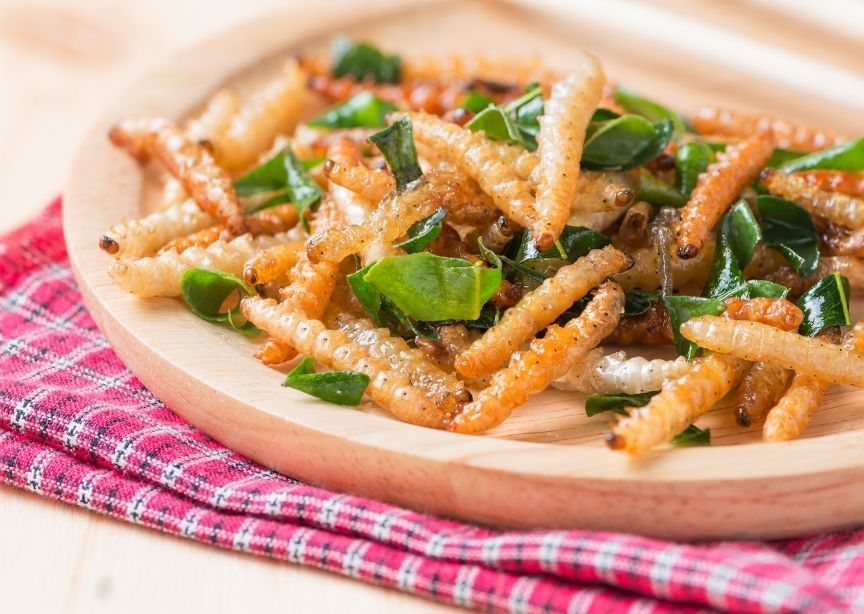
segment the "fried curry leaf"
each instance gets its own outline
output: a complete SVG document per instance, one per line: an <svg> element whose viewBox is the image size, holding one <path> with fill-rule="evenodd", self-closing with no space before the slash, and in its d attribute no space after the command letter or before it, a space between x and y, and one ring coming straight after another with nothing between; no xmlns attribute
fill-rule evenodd
<svg viewBox="0 0 864 614"><path fill-rule="evenodd" d="M712 148L702 141L691 141L678 147L675 153L675 160L677 175L677 190L688 197L696 185L698 178L714 160L715 156Z"/></svg>
<svg viewBox="0 0 864 614"><path fill-rule="evenodd" d="M369 137L369 141L376 145L386 160L400 190L423 175L418 160L417 153L413 138L413 128L410 118L402 117L383 130Z"/></svg>
<svg viewBox="0 0 864 614"><path fill-rule="evenodd" d="M693 317L708 315L721 315L725 310L725 302L719 299L682 295L666 295L663 299L673 333L677 352L690 360L694 358L699 348L680 334L680 325Z"/></svg>
<svg viewBox="0 0 864 614"><path fill-rule="evenodd" d="M502 106L488 106L480 110L476 116L466 123L466 127L474 131L483 131L488 138L521 145L532 152L537 148L536 138L539 131L539 118L543 113L542 89L537 85L529 85L525 93L520 97Z"/></svg>
<svg viewBox="0 0 864 614"><path fill-rule="evenodd" d="M460 105L460 107L464 108L476 114L482 111L491 105L494 105L494 101L487 96L479 92L473 90L466 93Z"/></svg>
<svg viewBox="0 0 864 614"><path fill-rule="evenodd" d="M677 208L684 207L689 198L670 185L643 168L640 171L640 181L638 199L643 200L655 206L668 206Z"/></svg>
<svg viewBox="0 0 864 614"><path fill-rule="evenodd" d="M819 259L818 237L810 214L807 210L792 202L778 197L762 195L757 197L756 201L760 214L763 238L765 244L780 251L799 275L808 276L815 272Z"/></svg>
<svg viewBox="0 0 864 614"><path fill-rule="evenodd" d="M705 446L710 445L711 439L710 429L701 429L692 424L683 431L674 437L670 442L673 446L680 447L684 447Z"/></svg>
<svg viewBox="0 0 864 614"><path fill-rule="evenodd" d="M679 114L664 106L656 102L646 98L630 90L618 87L614 93L615 102L628 112L642 116L650 121L655 122L662 120L668 120L672 121L675 132L680 134L688 131L687 125Z"/></svg>
<svg viewBox="0 0 864 614"><path fill-rule="evenodd" d="M796 304L804 314L804 319L798 331L801 335L814 336L830 326L846 326L852 323L849 309L848 298L850 294L850 287L849 280L844 276L836 272L823 278L799 298Z"/></svg>
<svg viewBox="0 0 864 614"><path fill-rule="evenodd" d="M622 170L632 168L648 162L661 154L672 137L674 126L672 120L662 120L653 124L640 115L624 115L613 119L589 124L581 164L583 168L594 170Z"/></svg>
<svg viewBox="0 0 864 614"><path fill-rule="evenodd" d="M864 136L843 144L830 148L801 156L783 163L779 166L779 170L785 173L815 169L825 169L856 172L864 171Z"/></svg>
<svg viewBox="0 0 864 614"><path fill-rule="evenodd" d="M567 225L563 230L559 238L557 245L545 251L538 250L529 230L524 232L514 259L520 262L541 258L565 258L571 262L585 255L592 250L601 248L610 244L611 240L605 235L586 227Z"/></svg>
<svg viewBox="0 0 864 614"><path fill-rule="evenodd" d="M335 78L350 76L360 81L370 79L378 83L398 83L401 76L401 58L397 55L386 55L369 43L354 41L344 37L337 37L333 43L331 51L331 72Z"/></svg>
<svg viewBox="0 0 864 614"><path fill-rule="evenodd" d="M623 415L628 415L627 407L641 407L647 404L652 397L656 395L659 391L653 391L637 394L626 394L622 393L612 394L595 394L588 397L585 401L585 409L587 417L592 417L598 414L609 411Z"/></svg>
<svg viewBox="0 0 864 614"><path fill-rule="evenodd" d="M440 207L430 216L412 224L409 228L407 232L409 238L405 241L396 245L408 253L415 253L421 251L430 245L442 230L443 222L446 212L444 208Z"/></svg>
<svg viewBox="0 0 864 614"><path fill-rule="evenodd" d="M236 294L238 304L242 297L256 294L255 289L243 280L233 275L219 271L199 268L186 270L181 278L181 289L183 298L191 311L201 318L211 322L226 323L235 330L249 336L256 335L260 331L250 321L239 325L236 319L242 320L239 306L225 309L226 302Z"/></svg>
<svg viewBox="0 0 864 614"><path fill-rule="evenodd" d="M318 127L335 128L349 128L364 127L371 128L386 126L386 118L388 114L397 110L396 106L375 96L372 92L365 91L356 95L344 102L330 109L323 114L309 121L309 125Z"/></svg>
<svg viewBox="0 0 864 614"><path fill-rule="evenodd" d="M315 373L314 368L314 361L312 357L306 357L292 370L288 374L282 385L295 389L330 403L348 406L357 406L361 402L363 395L369 384L370 380L367 375L352 371L339 371Z"/></svg>
<svg viewBox="0 0 864 614"><path fill-rule="evenodd" d="M648 292L637 289L632 289L625 291L624 316L637 316L645 313L659 300L660 296L658 292Z"/></svg>
<svg viewBox="0 0 864 614"><path fill-rule="evenodd" d="M721 221L718 244L703 294L711 299L726 295L731 290L741 285L744 280L742 271L749 263L754 255L756 246L762 237L759 225L746 201L740 200L726 213Z"/></svg>
<svg viewBox="0 0 864 614"><path fill-rule="evenodd" d="M504 141L510 144L526 145L521 134L508 114L498 107L491 106L482 110L464 125L472 131L482 131L489 139Z"/></svg>
<svg viewBox="0 0 864 614"><path fill-rule="evenodd" d="M409 317L420 321L475 320L479 317L483 306L502 283L502 270L491 268L462 259L441 257L427 252L422 252L402 256L388 257L374 264L363 276L363 280L375 286L380 294L388 298Z"/></svg>

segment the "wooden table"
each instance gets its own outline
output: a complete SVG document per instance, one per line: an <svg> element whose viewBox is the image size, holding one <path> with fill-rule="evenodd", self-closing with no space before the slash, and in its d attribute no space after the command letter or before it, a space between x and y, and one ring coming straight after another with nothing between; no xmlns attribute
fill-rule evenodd
<svg viewBox="0 0 864 614"><path fill-rule="evenodd" d="M5 554L0 584L4 612L209 611L343 611L442 611L448 608L325 573L211 548L112 520L0 486L0 551ZM203 0L151 0L144 4L95 0L76 7L61 0L0 0L0 72L4 77L0 106L0 140L4 155L0 169L0 232L13 228L35 212L63 186L67 164L88 125L112 95L139 72L187 44L236 22L284 5L285 0L247 0L242 3L216 3ZM860 24L864 23L864 5L854 0L789 1L783 0L739 0L722 4L709 0L658 0L650 5L618 0L593 9L621 11L654 27L673 20L700 20L699 45L720 48L732 38L755 43L755 53L803 56L859 77L864 69Z"/></svg>

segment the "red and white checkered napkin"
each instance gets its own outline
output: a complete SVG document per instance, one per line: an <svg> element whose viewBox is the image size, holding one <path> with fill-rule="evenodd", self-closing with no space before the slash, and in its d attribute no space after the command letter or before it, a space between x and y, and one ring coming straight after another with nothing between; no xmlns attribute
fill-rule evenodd
<svg viewBox="0 0 864 614"><path fill-rule="evenodd" d="M83 306L69 266L61 231L59 199L33 222L0 240L0 477L6 483L129 521L223 547L317 567L446 602L484 610L523 612L582 612L700 610L819 612L864 610L864 530L772 543L677 544L628 535L573 531L503 532L432 517L378 502L312 487L260 467L197 432L153 397L117 358Z"/></svg>

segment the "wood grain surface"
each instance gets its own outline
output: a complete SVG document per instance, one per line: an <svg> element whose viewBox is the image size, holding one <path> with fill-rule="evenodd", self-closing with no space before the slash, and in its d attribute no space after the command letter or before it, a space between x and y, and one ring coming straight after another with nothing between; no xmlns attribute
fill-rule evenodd
<svg viewBox="0 0 864 614"><path fill-rule="evenodd" d="M59 185L71 152L103 105L138 70L190 41L213 32L237 20L271 9L282 2L245 2L242 7L209 5L202 2L152 2L133 8L119 8L107 2L93 2L73 10L60 3L5 3L0 5L0 65L16 87L0 96L0 140L13 155L0 169L0 195L8 205L0 209L0 229L9 228L38 207ZM0 577L0 588L5 596L29 595L13 603L12 611L108 611L136 609L137 586L165 587L165 604L196 604L214 611L229 611L231 605L247 604L250 611L290 604L304 611L318 605L310 596L327 591L335 610L351 605L356 611L433 607L423 602L336 578L187 544L4 489L0 491L0 513L6 521L0 531L0 545L17 553L20 564ZM799 68L826 68L806 77L807 87L835 84L837 101L855 93L855 76L860 77L860 49L843 16L855 15L856 3L819 3L835 20L814 19L805 4L788 3L782 11L772 2L735 2L735 11L719 11L715 2L662 2L656 7L628 2L613 2L615 14L652 18L654 24L680 26L683 19L707 30L700 41L685 40L683 50L694 57L717 62L705 49L714 42L747 41L756 46L735 50L728 61L738 68L754 50L786 62L773 66L781 83L789 86ZM47 594L35 585L33 572L42 562L48 547L77 555L54 557L47 566L60 589ZM196 590L191 568L215 579L230 572L248 578L249 584L232 583L215 592ZM781 95L764 86L748 93L738 106L767 108L784 103ZM825 119L823 111L804 96L793 102L795 115L812 120ZM639 67L623 48L612 60L614 73L639 76ZM826 123L862 131L860 115L851 110L832 115ZM730 98L737 98L735 78L722 70L711 73L711 84L716 89L731 88ZM675 62L674 53L668 50L653 53L667 71ZM697 65L682 75L682 91L700 72ZM117 557L136 561L129 570L106 563ZM772 22L800 33L792 44ZM567 10L598 10L598 3L574 3ZM166 552L179 561L176 566L164 566ZM558 3L540 2L541 9L560 10ZM143 569L155 578L151 584L141 582ZM550 425L538 429L540 436L558 429ZM136 26L119 32L117 25L125 21ZM678 90L667 89L667 100L675 101ZM102 566L81 564L82 559L102 561ZM621 28L639 26L623 18ZM856 415L854 404L848 404L848 417ZM274 579L271 585L264 578L270 573ZM510 435L524 438L525 430ZM593 40L582 43L591 49Z"/></svg>

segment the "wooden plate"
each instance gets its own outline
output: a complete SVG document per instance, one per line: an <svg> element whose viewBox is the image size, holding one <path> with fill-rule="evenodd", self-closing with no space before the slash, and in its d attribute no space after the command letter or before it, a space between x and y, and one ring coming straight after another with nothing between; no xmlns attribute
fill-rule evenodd
<svg viewBox="0 0 864 614"><path fill-rule="evenodd" d="M457 518L503 526L619 530L671 538L781 537L850 526L864 519L864 392L832 388L804 440L779 444L758 444L758 429L738 429L727 411L715 410L698 422L712 429L714 444L710 448L661 450L636 460L608 451L601 441L608 424L605 417L586 418L578 395L549 392L540 396L487 436L464 436L406 425L370 406L358 411L325 404L279 386L282 375L253 360L254 341L199 320L175 300L138 300L113 287L106 273L108 258L96 248L101 232L122 217L138 217L146 208L155 180L108 144L104 134L109 122L128 115L184 116L226 80L243 89L273 70L279 57L298 50L323 49L335 31L374 40L386 48L412 53L483 52L490 54L542 54L551 64L566 67L568 55L581 46L600 55L613 78L687 110L703 103L772 110L803 119L863 133L860 110L839 102L836 90L860 86L849 74L844 82L831 72L835 87L822 98L792 90L824 86L818 73L800 83L789 77L794 65L773 64L774 83L738 69L748 63L766 72L735 48L722 64L703 53L712 43L643 27L630 14L609 24L597 11L561 14L491 2L399 3L391 0L365 9L361 18L349 4L284 13L234 30L174 58L170 64L150 74L118 100L82 146L73 167L64 205L64 223L70 256L87 305L123 360L158 397L193 424L224 444L268 466L311 483ZM682 50L661 41L674 39L692 45Z"/></svg>

